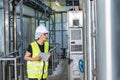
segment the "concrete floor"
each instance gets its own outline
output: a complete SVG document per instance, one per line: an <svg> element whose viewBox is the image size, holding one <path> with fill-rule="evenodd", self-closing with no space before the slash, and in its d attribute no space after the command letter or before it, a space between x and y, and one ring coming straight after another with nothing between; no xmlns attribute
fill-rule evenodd
<svg viewBox="0 0 120 80"><path fill-rule="evenodd" d="M49 76L47 80L68 80L68 60L67 59L63 59L59 65L58 65L56 69L53 73L53 74Z"/></svg>

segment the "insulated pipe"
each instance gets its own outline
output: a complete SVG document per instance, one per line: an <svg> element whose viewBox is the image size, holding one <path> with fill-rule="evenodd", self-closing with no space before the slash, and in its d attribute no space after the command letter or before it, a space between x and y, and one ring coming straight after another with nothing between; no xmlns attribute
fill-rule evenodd
<svg viewBox="0 0 120 80"><path fill-rule="evenodd" d="M119 33L120 35L120 9L119 11L120 6L119 3L120 5L120 0L96 0L97 10L97 37L96 39L97 43L96 41L97 55L97 79L100 80L120 80L120 68L119 70L120 66L120 38Z"/></svg>

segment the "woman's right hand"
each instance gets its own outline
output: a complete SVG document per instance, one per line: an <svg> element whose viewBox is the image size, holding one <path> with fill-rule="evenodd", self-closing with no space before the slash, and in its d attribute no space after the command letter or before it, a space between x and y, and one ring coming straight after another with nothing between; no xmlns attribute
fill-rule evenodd
<svg viewBox="0 0 120 80"><path fill-rule="evenodd" d="M35 61L40 60L43 58L41 56L38 56L34 57L34 59Z"/></svg>
<svg viewBox="0 0 120 80"><path fill-rule="evenodd" d="M42 59L41 55L40 57L39 55L33 58L31 56L31 52L30 54L27 50L24 57L25 60L30 61L37 61Z"/></svg>

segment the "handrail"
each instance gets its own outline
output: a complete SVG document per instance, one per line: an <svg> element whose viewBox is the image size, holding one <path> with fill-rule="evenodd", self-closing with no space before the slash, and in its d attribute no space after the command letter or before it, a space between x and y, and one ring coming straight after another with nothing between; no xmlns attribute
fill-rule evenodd
<svg viewBox="0 0 120 80"><path fill-rule="evenodd" d="M53 73L53 72L59 63L60 61L60 53L59 55L60 51L60 44L58 43L51 43L50 47L51 46L52 47L49 52L51 53L51 58L50 59L51 63L50 66L52 67L48 68L52 71L49 73Z"/></svg>
<svg viewBox="0 0 120 80"><path fill-rule="evenodd" d="M20 80L24 80L24 77L23 74L25 74L23 73L24 70L23 70L23 65L20 60L21 59L21 55L15 55L16 53L19 54L19 52L18 51L12 52L5 55L3 55L0 57L0 62L2 66L2 73L3 75L2 75L2 80L6 80L7 78L9 78L9 80L11 80L11 78L12 77L11 74L13 74L14 75L14 80L18 80L18 76L20 76ZM13 73L11 73L11 68L12 68ZM18 69L17 65L18 66L21 67ZM7 76L6 73L9 73ZM12 67L14 67L14 69ZM21 69L19 70L19 69ZM20 72L18 73L18 72ZM7 67L6 67L7 66Z"/></svg>

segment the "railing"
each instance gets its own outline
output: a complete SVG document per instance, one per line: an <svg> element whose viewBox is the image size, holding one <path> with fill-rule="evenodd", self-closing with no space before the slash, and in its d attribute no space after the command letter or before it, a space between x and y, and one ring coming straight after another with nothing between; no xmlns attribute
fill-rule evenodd
<svg viewBox="0 0 120 80"><path fill-rule="evenodd" d="M21 61L22 56L20 56L18 51L17 51L15 52L14 52L4 55L0 57L0 62L1 68L2 72L1 70L2 76L2 80L24 80L24 76L23 63ZM56 43L52 43L50 46L50 50L51 56L49 62L49 74L52 74L55 69L60 62L61 60L61 53L60 44Z"/></svg>
<svg viewBox="0 0 120 80"><path fill-rule="evenodd" d="M14 80L12 79L17 80L24 80L24 76L22 75L24 75L23 70L24 72L23 67L23 63L22 65L20 58L21 60L21 56L19 56L19 52L17 51L15 52L13 52L6 55L4 55L1 57L0 58L0 62L2 70L2 80Z"/></svg>
<svg viewBox="0 0 120 80"><path fill-rule="evenodd" d="M50 43L51 49L50 50L51 56L49 60L49 74L52 74L55 69L61 60L60 46L60 44L56 43L52 43L51 45Z"/></svg>

